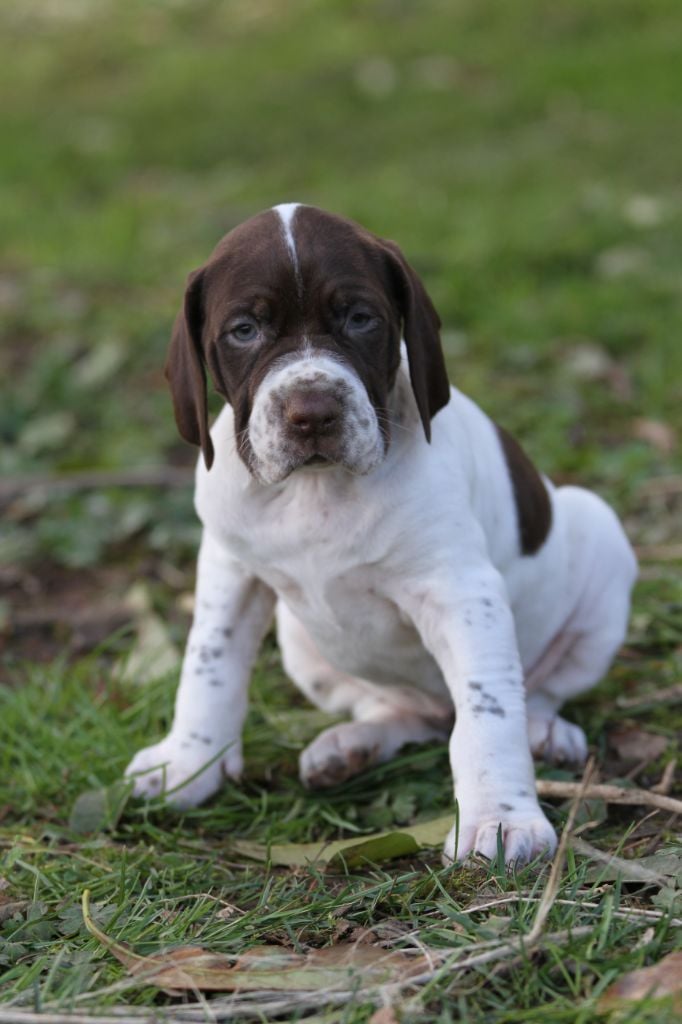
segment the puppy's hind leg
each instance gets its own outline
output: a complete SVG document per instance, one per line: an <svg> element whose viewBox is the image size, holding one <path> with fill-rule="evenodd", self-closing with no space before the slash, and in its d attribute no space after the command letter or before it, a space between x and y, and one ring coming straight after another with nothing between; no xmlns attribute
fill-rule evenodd
<svg viewBox="0 0 682 1024"><path fill-rule="evenodd" d="M636 560L619 522L610 508L596 496L580 489L566 487L558 492L564 504L571 511L569 541L573 545L575 562L582 565L586 578L579 602L565 629L526 680L529 740L534 756L550 761L584 762L587 755L587 742L583 730L557 714L563 702L591 689L606 673L625 638L630 607L630 594L637 572Z"/></svg>
<svg viewBox="0 0 682 1024"><path fill-rule="evenodd" d="M451 728L451 717L448 709L435 708L435 714L426 714L416 705L420 695L415 695L413 706L405 692L382 687L337 671L321 656L305 628L280 601L277 608L278 636L286 673L315 705L328 712L350 714L354 720L332 726L319 734L303 751L300 758L300 778L308 788L321 788L339 784L372 765L389 761L405 744L447 739Z"/></svg>

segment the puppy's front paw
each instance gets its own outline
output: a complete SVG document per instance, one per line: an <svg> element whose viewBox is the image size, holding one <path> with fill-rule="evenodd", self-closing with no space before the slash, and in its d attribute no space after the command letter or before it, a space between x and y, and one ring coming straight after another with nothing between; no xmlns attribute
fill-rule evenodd
<svg viewBox="0 0 682 1024"><path fill-rule="evenodd" d="M180 809L197 806L209 798L221 787L226 776L237 779L241 776L243 765L240 743L236 743L220 754L221 748L216 748L207 737L191 734L186 738L170 735L155 745L139 750L126 769L125 776L134 780L134 795L147 799L163 796L169 804Z"/></svg>
<svg viewBox="0 0 682 1024"><path fill-rule="evenodd" d="M497 856L498 844L498 831L501 827L505 864L523 864L541 854L549 857L554 853L557 843L555 831L537 806L535 812L515 814L511 811L502 811L499 818L484 816L479 820L473 820L463 815L458 826L453 827L445 843L443 858L445 864L463 860L471 854L477 853L491 860Z"/></svg>

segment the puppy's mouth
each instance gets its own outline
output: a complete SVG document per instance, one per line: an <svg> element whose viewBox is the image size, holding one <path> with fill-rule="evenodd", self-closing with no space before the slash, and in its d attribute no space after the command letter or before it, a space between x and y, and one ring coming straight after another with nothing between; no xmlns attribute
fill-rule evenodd
<svg viewBox="0 0 682 1024"><path fill-rule="evenodd" d="M304 467L310 467L314 466L318 467L325 466L330 466L335 464L332 459L318 452L313 454L304 460L300 465Z"/></svg>

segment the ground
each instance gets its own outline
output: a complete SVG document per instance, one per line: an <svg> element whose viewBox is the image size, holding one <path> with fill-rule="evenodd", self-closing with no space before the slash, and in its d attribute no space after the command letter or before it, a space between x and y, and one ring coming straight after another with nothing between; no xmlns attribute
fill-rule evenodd
<svg viewBox="0 0 682 1024"><path fill-rule="evenodd" d="M113 786L134 749L163 733L171 712L177 656L188 626L197 531L189 486L194 455L177 437L161 371L169 330L186 278L229 226L273 203L300 199L340 212L397 241L421 274L441 314L451 378L519 438L537 463L557 481L592 485L618 508L642 561L628 641L604 684L568 710L586 730L601 779L652 788L677 754L680 733L682 437L682 217L679 46L682 18L677 0L584 0L548 5L536 0L411 4L404 0L271 2L24 0L0 9L2 112L0 310L2 342L0 601L0 1018L41 1009L177 1013L177 999L136 981L84 928L79 901L88 887L99 925L143 954L187 943L234 954L265 943L300 952L352 942L437 951L512 948L487 964L442 968L426 986L383 992L402 1021L588 1021L611 1013L598 999L616 978L680 949L682 858L678 818L650 808L592 804L581 815L540 945L520 955L517 940L530 930L549 872L539 864L507 875L496 863L442 869L436 848L382 863L284 868L252 861L237 849L239 841L299 843L407 829L453 809L445 749L418 748L326 795L305 793L296 778L296 754L321 723L286 682L271 638L259 662L246 738L247 778L201 809L181 815L128 803L110 787L86 834L79 794ZM339 1004L321 989L310 1000L289 1000L283 1018L363 1022L377 1009L377 1000L361 992ZM678 1019L673 1005L644 1000L618 1018L638 1023ZM595 848L644 866L653 874L633 879L595 859ZM561 831L569 805L551 801L548 812ZM580 778L539 765L543 779Z"/></svg>

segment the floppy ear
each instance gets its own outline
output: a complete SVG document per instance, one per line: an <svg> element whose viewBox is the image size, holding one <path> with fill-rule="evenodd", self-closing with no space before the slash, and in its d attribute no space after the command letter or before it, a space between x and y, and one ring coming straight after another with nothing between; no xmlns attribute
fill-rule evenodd
<svg viewBox="0 0 682 1024"><path fill-rule="evenodd" d="M450 400L450 387L440 340L440 319L419 277L409 265L396 243L384 241L399 301L403 322L411 382L427 441L431 441L431 419Z"/></svg>
<svg viewBox="0 0 682 1024"><path fill-rule="evenodd" d="M170 386L176 422L181 435L186 441L201 447L206 465L209 470L215 457L208 425L206 378L201 339L203 317L202 310L202 289L203 271L197 271L189 275L183 306L175 320L165 368L165 374Z"/></svg>

